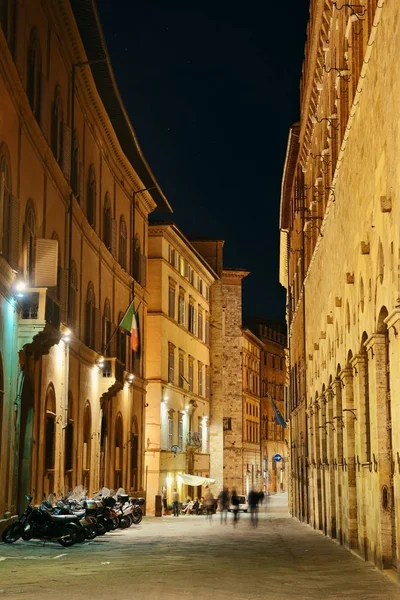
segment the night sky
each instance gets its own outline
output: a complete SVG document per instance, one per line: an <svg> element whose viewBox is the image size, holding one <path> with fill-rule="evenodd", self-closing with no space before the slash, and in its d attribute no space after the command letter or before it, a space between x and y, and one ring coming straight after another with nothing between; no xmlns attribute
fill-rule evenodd
<svg viewBox="0 0 400 600"><path fill-rule="evenodd" d="M278 280L279 254L279 209L281 180L289 126L299 119L299 87L308 13L308 0L288 0L284 2L255 1L236 5L225 0L180 3L163 0L156 1L96 0L119 89L147 160L174 211L171 217L187 236L211 237L225 240L224 260L226 267L246 268L252 273L244 282L244 314L284 319L285 293Z"/></svg>

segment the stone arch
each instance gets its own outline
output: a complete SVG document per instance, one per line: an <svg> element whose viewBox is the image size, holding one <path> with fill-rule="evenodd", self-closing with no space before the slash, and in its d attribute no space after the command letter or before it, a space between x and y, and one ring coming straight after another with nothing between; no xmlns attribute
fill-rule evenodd
<svg viewBox="0 0 400 600"><path fill-rule="evenodd" d="M381 334L385 334L387 330L387 324L386 326L385 319L386 319L388 315L388 311L386 307L382 306L379 313L377 321L376 332Z"/></svg>
<svg viewBox="0 0 400 600"><path fill-rule="evenodd" d="M351 365L351 361L353 357L353 354L351 350L348 350L347 356L346 367L352 366Z"/></svg>

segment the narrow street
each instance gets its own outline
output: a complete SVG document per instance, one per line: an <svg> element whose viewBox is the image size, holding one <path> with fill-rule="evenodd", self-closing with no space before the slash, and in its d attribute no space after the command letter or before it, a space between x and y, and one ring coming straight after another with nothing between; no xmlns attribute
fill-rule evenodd
<svg viewBox="0 0 400 600"><path fill-rule="evenodd" d="M251 526L249 515L241 515L239 525L234 529L231 514L226 525L221 525L219 515L214 515L211 526L203 516L145 518L140 526L108 534L89 543L65 549L57 544L24 543L18 542L12 546L0 545L0 598L35 600L55 597L59 600L75 599L118 600L149 598L166 600L211 598L215 600L230 599L266 599L270 600L305 599L399 600L400 588L387 577L334 543L288 516L283 502L285 497L276 497L260 512L258 529Z"/></svg>

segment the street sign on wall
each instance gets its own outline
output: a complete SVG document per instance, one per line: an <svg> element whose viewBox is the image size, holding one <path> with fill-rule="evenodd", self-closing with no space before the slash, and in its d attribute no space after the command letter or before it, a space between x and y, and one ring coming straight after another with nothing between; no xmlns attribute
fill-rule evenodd
<svg viewBox="0 0 400 600"><path fill-rule="evenodd" d="M276 462L281 462L282 460L282 456L278 453L273 456L273 460Z"/></svg>

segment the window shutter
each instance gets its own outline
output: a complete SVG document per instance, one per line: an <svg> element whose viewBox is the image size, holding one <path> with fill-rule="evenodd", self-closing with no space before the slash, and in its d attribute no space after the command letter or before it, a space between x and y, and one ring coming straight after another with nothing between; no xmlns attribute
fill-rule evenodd
<svg viewBox="0 0 400 600"><path fill-rule="evenodd" d="M70 181L71 169L71 147L72 139L71 130L66 123L62 123L63 133L63 140L62 163L62 170L67 180Z"/></svg>
<svg viewBox="0 0 400 600"><path fill-rule="evenodd" d="M40 110L40 126L43 134L46 140L49 141L49 122L50 118L49 95L49 83L47 78L42 74L41 79L41 94L40 103L41 101Z"/></svg>
<svg viewBox="0 0 400 600"><path fill-rule="evenodd" d="M118 335L116 331L116 326L115 324L111 324L110 331L110 336L113 336L109 345L109 350L108 355L111 357L116 357L117 355L117 343Z"/></svg>
<svg viewBox="0 0 400 600"><path fill-rule="evenodd" d="M114 257L118 256L117 255L117 223L115 219L111 219L111 252Z"/></svg>
<svg viewBox="0 0 400 600"><path fill-rule="evenodd" d="M142 255L141 254L140 261L140 284L144 287L146 287L147 279L147 265L146 256Z"/></svg>
<svg viewBox="0 0 400 600"><path fill-rule="evenodd" d="M35 287L53 287L57 286L58 249L58 240L50 239L36 239L36 251L35 256L36 260L35 265Z"/></svg>
<svg viewBox="0 0 400 600"><path fill-rule="evenodd" d="M14 271L18 271L19 247L19 236L20 208L20 203L19 199L14 196L10 196L11 203L10 204L10 218L9 222L10 226L9 236L9 263Z"/></svg>
<svg viewBox="0 0 400 600"><path fill-rule="evenodd" d="M78 184L78 201L81 207L83 208L84 196L84 170L83 163L79 163Z"/></svg>
<svg viewBox="0 0 400 600"><path fill-rule="evenodd" d="M67 288L68 284L67 279L67 270L59 266L60 280L60 319L65 325L67 322Z"/></svg>
<svg viewBox="0 0 400 600"><path fill-rule="evenodd" d="M102 322L100 309L94 307L93 311L94 315L93 321L94 321L93 325L94 329L94 339L93 337L94 345L94 350L101 354L102 352Z"/></svg>

